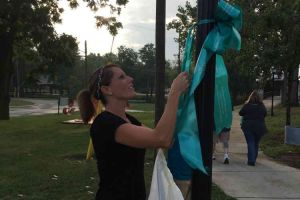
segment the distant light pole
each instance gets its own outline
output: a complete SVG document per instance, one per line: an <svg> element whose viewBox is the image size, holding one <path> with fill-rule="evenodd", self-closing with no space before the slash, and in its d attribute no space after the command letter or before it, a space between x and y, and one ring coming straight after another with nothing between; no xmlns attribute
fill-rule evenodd
<svg viewBox="0 0 300 200"><path fill-rule="evenodd" d="M272 79L272 93L271 108L271 116L274 116L273 108L274 94L274 76L276 72L276 68L275 70L274 66L271 67Z"/></svg>
<svg viewBox="0 0 300 200"><path fill-rule="evenodd" d="M256 90L260 89L259 88L259 78L257 78L255 79L256 85Z"/></svg>
<svg viewBox="0 0 300 200"><path fill-rule="evenodd" d="M85 43L85 80L84 78L85 82L84 84L87 88L88 83L87 78L87 42L86 39L84 45Z"/></svg>

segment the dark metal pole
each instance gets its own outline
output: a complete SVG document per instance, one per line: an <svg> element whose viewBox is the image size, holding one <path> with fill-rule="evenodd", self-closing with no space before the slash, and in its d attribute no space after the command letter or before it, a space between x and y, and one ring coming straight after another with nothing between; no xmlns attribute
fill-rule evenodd
<svg viewBox="0 0 300 200"><path fill-rule="evenodd" d="M292 69L289 68L287 71L287 92L286 96L287 94L286 105L286 126L292 125L291 124L291 102L290 104L291 100L291 95L292 79Z"/></svg>
<svg viewBox="0 0 300 200"><path fill-rule="evenodd" d="M207 170L208 175L204 174L197 170L193 170L192 185L192 200L211 200L212 172L212 160L213 140L214 118L214 98L215 76L215 56L216 55L212 56L207 65L204 77L201 83L198 87L195 92L195 97L197 118L199 130L199 135L201 142L203 163ZM217 2L216 0L197 0L198 12L198 21L202 19L214 19L214 13ZM214 25L213 23L210 23L199 26L197 30L196 45L196 57L198 57L200 50L205 38Z"/></svg>
<svg viewBox="0 0 300 200"><path fill-rule="evenodd" d="M156 0L156 68L155 95L155 126L159 120L160 119L164 109L165 97L164 93L165 75L165 28L166 4L166 0Z"/></svg>
<svg viewBox="0 0 300 200"><path fill-rule="evenodd" d="M84 78L85 82L86 83L84 83L86 87L88 85L87 76L87 42L85 39L85 80Z"/></svg>
<svg viewBox="0 0 300 200"><path fill-rule="evenodd" d="M273 107L274 93L274 72L272 72L272 93L271 108L271 116L274 116Z"/></svg>

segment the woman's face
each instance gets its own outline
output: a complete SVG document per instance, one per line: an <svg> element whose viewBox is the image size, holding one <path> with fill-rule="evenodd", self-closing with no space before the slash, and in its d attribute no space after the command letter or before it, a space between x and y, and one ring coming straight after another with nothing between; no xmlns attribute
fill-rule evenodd
<svg viewBox="0 0 300 200"><path fill-rule="evenodd" d="M127 100L132 98L136 95L133 83L133 78L127 75L126 74L121 68L117 67L112 67L111 69L113 73L113 77L112 77L110 85L108 86L110 89L111 94L110 95L115 97L119 99L122 99Z"/></svg>

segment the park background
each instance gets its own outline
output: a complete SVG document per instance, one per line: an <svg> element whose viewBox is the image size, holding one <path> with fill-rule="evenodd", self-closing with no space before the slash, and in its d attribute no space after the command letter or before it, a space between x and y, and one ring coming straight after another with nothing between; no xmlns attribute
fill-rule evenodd
<svg viewBox="0 0 300 200"><path fill-rule="evenodd" d="M0 119L6 119L0 121L2 146L1 157L1 193L4 199L26 198L31 199L84 199L85 195L95 191L96 184L95 177L95 163L84 161L88 131L87 127L78 125L67 127L59 122L75 117L79 117L78 113L73 116L55 115L9 118L9 105L14 107L12 98L44 98L57 99L62 96L74 100L78 91L86 86L88 78L95 69L108 63L116 63L123 67L125 71L133 77L138 95L133 103L148 103L152 106L155 99L155 47L153 43L154 33L151 40L146 40L147 36L143 35L146 43L137 45L131 45L132 41L118 45L112 43L114 37L118 39L122 33L121 25L112 19L105 22L104 18L99 18L98 24L104 24L101 29L111 34L106 52L90 52L89 49L97 38L104 37L102 32L95 38L78 39L69 33L59 32L56 24L60 22L61 9L57 5L57 1L9 1L1 2L0 39L1 48L0 61ZM270 133L262 147L267 155L279 160L283 157L291 157L293 161L299 158L299 148L292 145L284 145L284 125L300 126L297 120L299 102L300 6L300 2L296 0L285 1L281 0L249 1L234 0L229 1L240 7L243 11L242 48L240 52L226 52L224 57L229 76L229 82L233 105L241 105L253 89L258 89L264 98L279 96L281 104L274 111L276 117L270 118ZM165 88L166 94L172 80L178 72L182 57L187 30L196 20L196 8L194 2L182 2L177 10L171 14L166 28L173 31L174 38L168 38L175 41L172 51L176 54L168 56L166 62L166 81ZM145 124L153 126L153 114L146 117L140 116ZM93 9L99 5L80 1L80 5L89 6ZM126 4L135 8L135 2L119 1L120 6ZM64 2L65 6L75 6L77 1ZM129 37L134 39L138 37L131 33ZM93 183L86 180L82 182L87 176ZM74 192L79 187L81 194ZM147 111L147 106L140 109ZM156 12L152 8L152 16ZM78 27L88 32L84 27ZM122 8L125 13L127 7ZM126 29L125 22L122 27ZM150 5L155 7L155 2ZM151 161L153 156L148 156ZM122 22L122 18L116 18ZM293 166L299 166L297 162ZM65 187L70 186L70 190Z"/></svg>

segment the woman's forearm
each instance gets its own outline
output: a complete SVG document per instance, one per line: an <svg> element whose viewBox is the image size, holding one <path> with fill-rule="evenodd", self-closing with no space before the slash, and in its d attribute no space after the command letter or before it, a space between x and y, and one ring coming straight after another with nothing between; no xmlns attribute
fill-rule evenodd
<svg viewBox="0 0 300 200"><path fill-rule="evenodd" d="M177 113L179 101L180 93L174 91L170 91L165 107L164 112L162 116L154 130L155 133L160 140L162 145L160 146L164 147L168 147L172 143L173 134L175 130Z"/></svg>

